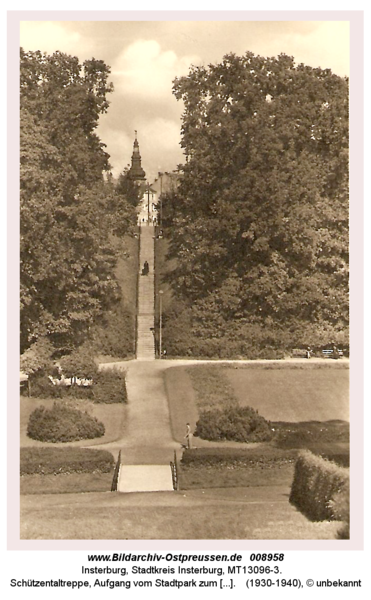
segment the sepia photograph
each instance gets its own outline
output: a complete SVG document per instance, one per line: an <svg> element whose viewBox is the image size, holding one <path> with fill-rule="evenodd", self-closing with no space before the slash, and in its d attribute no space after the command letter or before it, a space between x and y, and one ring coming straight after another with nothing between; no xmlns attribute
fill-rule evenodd
<svg viewBox="0 0 371 600"><path fill-rule="evenodd" d="M20 462L20 540L332 540L340 545L350 539L349 272L349 112L350 22L337 19L285 20L223 19L219 17L166 20L159 11L157 19L122 20L21 20L20 25Z"/></svg>

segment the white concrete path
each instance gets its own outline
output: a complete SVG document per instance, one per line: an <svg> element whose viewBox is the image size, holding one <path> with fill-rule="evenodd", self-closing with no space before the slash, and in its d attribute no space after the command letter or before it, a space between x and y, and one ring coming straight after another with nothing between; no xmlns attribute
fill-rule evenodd
<svg viewBox="0 0 371 600"><path fill-rule="evenodd" d="M170 467L167 465L121 465L118 487L118 492L141 492L164 491L173 491L172 477Z"/></svg>

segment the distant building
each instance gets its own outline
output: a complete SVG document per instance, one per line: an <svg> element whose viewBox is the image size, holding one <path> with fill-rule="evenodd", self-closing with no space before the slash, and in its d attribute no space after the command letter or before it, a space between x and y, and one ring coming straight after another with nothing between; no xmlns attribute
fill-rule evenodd
<svg viewBox="0 0 371 600"><path fill-rule="evenodd" d="M141 165L141 157L139 148L139 144L137 138L137 132L135 129L135 138L133 146L133 151L131 161L131 166L128 174L130 179L141 184L145 181L145 172Z"/></svg>
<svg viewBox="0 0 371 600"><path fill-rule="evenodd" d="M158 201L157 196L157 192L153 188L153 187L147 184L142 187L143 196L138 206L138 224L151 223L155 225L158 224L158 217L157 210L156 206Z"/></svg>

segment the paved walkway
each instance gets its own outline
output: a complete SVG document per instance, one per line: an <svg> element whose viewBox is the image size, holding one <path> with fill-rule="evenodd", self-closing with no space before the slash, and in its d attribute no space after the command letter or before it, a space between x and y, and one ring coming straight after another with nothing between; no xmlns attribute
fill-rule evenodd
<svg viewBox="0 0 371 600"><path fill-rule="evenodd" d="M138 292L137 338L137 360L155 360L154 327L154 230L153 225L148 224L141 227L140 242L140 266ZM149 271L147 275L142 275L142 270L145 260L149 266Z"/></svg>
<svg viewBox="0 0 371 600"><path fill-rule="evenodd" d="M180 445L172 437L168 404L162 371L172 366L196 363L212 363L217 361L183 360L155 360L154 329L154 227L150 224L141 226L140 249L140 268L138 293L137 342L137 360L101 365L105 369L115 366L125 369L127 374L126 381L128 396L127 422L121 439L113 444L101 445L100 448L115 449L115 456L121 449L121 465L118 490L124 492L155 491L166 491L172 489L170 462L173 458L175 450L180 450ZM149 274L140 275L145 261L149 262ZM229 363L268 362L266 361L239 361L225 360L218 363Z"/></svg>
<svg viewBox="0 0 371 600"><path fill-rule="evenodd" d="M155 230L152 224L146 224L141 227L140 244L140 267L138 292L137 339L136 361L132 361L128 367L126 382L129 402L126 434L120 442L121 454L121 463L118 490L123 492L154 491L165 491L172 490L172 481L170 465L174 449L179 448L172 438L167 400L161 370L155 367L154 316L154 240ZM142 271L145 261L149 266L149 272L143 276Z"/></svg>

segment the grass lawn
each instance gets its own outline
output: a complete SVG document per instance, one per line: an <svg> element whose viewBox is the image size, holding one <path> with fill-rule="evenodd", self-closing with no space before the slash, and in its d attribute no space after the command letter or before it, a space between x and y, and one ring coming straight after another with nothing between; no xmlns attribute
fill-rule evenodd
<svg viewBox="0 0 371 600"><path fill-rule="evenodd" d="M349 408L349 372L347 363L307 363L299 365L288 362L282 363L238 365L215 364L173 367L165 371L164 375L169 405L173 435L180 442L184 435L184 423L189 422L193 428L198 418L200 408L212 406L221 408L234 402L241 406L250 405L268 420L292 422L309 421L324 421L337 419L348 420ZM195 444L200 445L200 441L195 437Z"/></svg>
<svg viewBox="0 0 371 600"><path fill-rule="evenodd" d="M185 428L185 424L189 422L193 431L195 427L198 417L198 413L195 395L189 375L185 367L173 367L164 371L164 381L169 407L171 428L174 439L180 442L184 442Z"/></svg>
<svg viewBox="0 0 371 600"><path fill-rule="evenodd" d="M254 368L227 368L222 371L232 386L240 406L250 406L258 410L260 414L270 421L308 421L312 420L323 421L338 419L349 421L349 370L346 364L342 367L341 363L328 363L324 366L310 363L304 365L300 368L292 365L285 368L275 368L258 365Z"/></svg>
<svg viewBox="0 0 371 600"><path fill-rule="evenodd" d="M131 235L125 235L122 239L114 238L115 242L120 254L116 264L115 273L118 282L120 286L122 295L121 304L133 317L133 325L132 330L128 332L131 337L131 347L135 348L135 319L137 304L137 293L139 262L139 237L135 237ZM134 351L131 355L126 357L114 356L107 354L98 354L95 358L98 363L108 363L117 361L119 359L131 359L134 355Z"/></svg>
<svg viewBox="0 0 371 600"><path fill-rule="evenodd" d="M241 468L237 469L232 467L226 466L222 468L213 467L201 468L185 467L181 466L179 479L181 491L194 488L222 488L251 487L284 485L291 486L294 472L294 464L284 464L286 465L264 467L258 466L247 468Z"/></svg>
<svg viewBox="0 0 371 600"><path fill-rule="evenodd" d="M310 522L288 502L289 487L284 486L245 488L225 489L206 489L181 492L135 493L131 494L109 493L70 494L66 503L66 496L57 494L31 495L21 496L21 539L116 539L120 540L177 539L324 539L335 539L340 522Z"/></svg>
<svg viewBox="0 0 371 600"><path fill-rule="evenodd" d="M111 473L78 473L51 475L41 475L37 474L31 475L23 475L20 479L20 491L21 495L36 494L59 494L74 493L97 492L103 492L110 491L113 477L113 472Z"/></svg>
<svg viewBox="0 0 371 600"><path fill-rule="evenodd" d="M38 407L42 405L47 408L51 408L55 400L51 399L28 398L22 396L20 399L20 443L21 447L28 446L84 446L98 445L112 442L120 438L123 434L127 407L123 404L95 404L86 400L78 400L74 401L74 406L82 410L86 410L105 425L105 435L99 438L58 444L43 442L29 438L27 434L27 427L30 414Z"/></svg>
<svg viewBox="0 0 371 600"><path fill-rule="evenodd" d="M176 263L175 259L169 260L166 259L166 255L168 251L169 243L167 239L164 238L160 239L156 239L155 244L155 308L157 319L159 315L159 293L160 288L163 292L162 301L163 312L167 312L171 305L172 301L172 293L170 285L166 281L166 277L167 273L172 271Z"/></svg>

